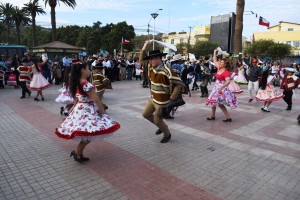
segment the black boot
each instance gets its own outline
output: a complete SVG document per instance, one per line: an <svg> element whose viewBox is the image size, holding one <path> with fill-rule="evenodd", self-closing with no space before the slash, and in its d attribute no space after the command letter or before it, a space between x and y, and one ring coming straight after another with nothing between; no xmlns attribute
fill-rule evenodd
<svg viewBox="0 0 300 200"><path fill-rule="evenodd" d="M288 111L292 110L292 106L290 105L289 105L286 110Z"/></svg>
<svg viewBox="0 0 300 200"><path fill-rule="evenodd" d="M60 114L63 115L64 107L60 107Z"/></svg>

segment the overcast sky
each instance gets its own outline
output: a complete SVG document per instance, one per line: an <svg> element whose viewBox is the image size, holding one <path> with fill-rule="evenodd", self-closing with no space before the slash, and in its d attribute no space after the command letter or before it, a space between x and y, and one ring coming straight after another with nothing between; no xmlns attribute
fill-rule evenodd
<svg viewBox="0 0 300 200"><path fill-rule="evenodd" d="M163 33L183 31L189 31L189 27L200 25L210 25L211 16L216 16L222 14L228 14L236 11L236 0L150 0L84 0L76 0L77 4L74 10L67 7L62 3L56 7L56 16L57 26L75 25L84 26L93 24L93 22L100 21L104 25L108 23L117 23L125 20L129 25L133 25L136 30L136 34L146 34L147 25L150 20L150 26L153 26L153 20L150 14L162 8L163 10L158 11L159 15L155 21L156 30ZM300 23L300 5L299 0L245 0L245 5L244 26L243 35L249 39L253 32L262 31L267 31L267 28L263 26L258 26L258 19L260 15L270 22L271 26L278 24L279 21L284 21L296 23ZM47 15L37 16L37 24L46 27L51 27L50 12L49 4L45 8ZM8 2L16 6L22 7L26 0L1 0L1 4ZM40 5L44 8L45 5L44 1L40 1ZM250 11L258 14L257 19Z"/></svg>

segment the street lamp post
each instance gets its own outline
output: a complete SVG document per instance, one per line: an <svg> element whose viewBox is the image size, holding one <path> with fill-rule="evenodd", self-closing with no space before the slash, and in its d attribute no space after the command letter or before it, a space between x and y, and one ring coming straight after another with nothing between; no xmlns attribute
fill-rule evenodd
<svg viewBox="0 0 300 200"><path fill-rule="evenodd" d="M149 24L151 20L153 17L154 21L153 36L153 41L155 38L155 19L159 14L157 13L159 10L163 10L162 9L158 9L155 13L151 13L151 15L152 17L149 22L148 25L148 36L149 34L149 29L150 25ZM153 51L154 49L154 41L153 43Z"/></svg>

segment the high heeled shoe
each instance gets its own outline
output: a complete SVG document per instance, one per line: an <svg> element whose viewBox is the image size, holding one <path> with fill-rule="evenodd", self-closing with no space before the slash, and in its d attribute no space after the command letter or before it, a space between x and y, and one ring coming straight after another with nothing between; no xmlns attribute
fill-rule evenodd
<svg viewBox="0 0 300 200"><path fill-rule="evenodd" d="M88 161L91 160L87 157L86 157L82 154L81 153L80 158L82 161Z"/></svg>
<svg viewBox="0 0 300 200"><path fill-rule="evenodd" d="M224 122L232 122L232 119L230 118L226 118L226 119L222 121Z"/></svg>
<svg viewBox="0 0 300 200"><path fill-rule="evenodd" d="M83 161L79 158L75 152L75 150L73 150L70 155L70 159L73 155L74 160L80 163L83 163Z"/></svg>
<svg viewBox="0 0 300 200"><path fill-rule="evenodd" d="M207 118L207 120L215 120L215 117L211 116L212 117Z"/></svg>

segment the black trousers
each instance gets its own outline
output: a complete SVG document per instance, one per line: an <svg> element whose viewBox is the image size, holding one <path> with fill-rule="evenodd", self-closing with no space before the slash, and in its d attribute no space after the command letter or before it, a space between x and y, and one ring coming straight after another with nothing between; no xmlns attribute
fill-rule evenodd
<svg viewBox="0 0 300 200"><path fill-rule="evenodd" d="M292 90L286 91L288 90L284 90L283 93L285 96L284 95L283 99L288 105L290 108L292 105L292 99L293 91Z"/></svg>
<svg viewBox="0 0 300 200"><path fill-rule="evenodd" d="M207 85L205 86L200 86L202 95L208 95L208 90Z"/></svg>
<svg viewBox="0 0 300 200"><path fill-rule="evenodd" d="M26 83L25 81L20 81L20 85L22 89L22 95L24 98L26 93L30 93L29 89L27 88Z"/></svg>

